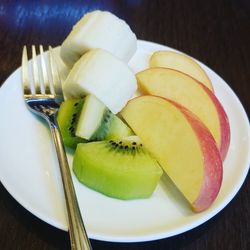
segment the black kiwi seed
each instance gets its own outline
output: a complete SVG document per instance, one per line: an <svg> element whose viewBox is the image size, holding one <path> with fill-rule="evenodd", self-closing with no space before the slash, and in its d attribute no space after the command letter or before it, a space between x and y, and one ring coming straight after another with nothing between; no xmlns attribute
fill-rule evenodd
<svg viewBox="0 0 250 250"><path fill-rule="evenodd" d="M132 153L133 155L140 152L140 149L137 147L142 146L140 147L144 146L140 143L134 142L132 142L128 144L122 141L123 140L119 141L109 140L108 142L113 149L114 150L119 150L117 151L121 150L121 153ZM111 148L110 150L112 150Z"/></svg>
<svg viewBox="0 0 250 250"><path fill-rule="evenodd" d="M79 103L77 102L73 105L76 107Z"/></svg>

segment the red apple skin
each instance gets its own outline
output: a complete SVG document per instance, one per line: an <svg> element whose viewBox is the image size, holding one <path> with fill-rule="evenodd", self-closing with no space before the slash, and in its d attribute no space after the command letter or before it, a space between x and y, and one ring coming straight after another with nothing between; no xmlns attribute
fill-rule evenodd
<svg viewBox="0 0 250 250"><path fill-rule="evenodd" d="M217 109L218 115L220 122L221 127L220 125L221 132L220 130L221 136L221 140L219 149L221 156L221 157L224 162L225 159L229 148L231 135L229 122L228 117L223 107L220 102L217 98L211 91L211 90L202 84L201 84L203 88L210 97L215 105L216 109Z"/></svg>
<svg viewBox="0 0 250 250"><path fill-rule="evenodd" d="M201 212L207 209L213 202L217 196L219 192L222 183L223 173L223 166L220 153L217 148L216 143L213 137L210 132L200 120L192 113L181 105L174 102L170 100L168 100L176 105L186 117L189 121L192 127L198 138L204 138L199 141L203 153L204 159L203 158L204 163L204 178L200 193L196 200L191 204L194 211L197 212Z"/></svg>
<svg viewBox="0 0 250 250"><path fill-rule="evenodd" d="M160 96L150 95L142 95L145 96L152 96L160 98L165 100L171 103L177 107L184 115L189 122L200 144L203 155L204 171L204 177L200 191L198 196L195 201L194 200L191 205L194 212L201 212L209 208L216 198L217 197L221 187L223 175L223 165L220 153L213 137L210 132L197 116L183 106L178 103L174 101ZM142 97L140 96L133 98L136 99ZM132 98L128 103L132 101Z"/></svg>

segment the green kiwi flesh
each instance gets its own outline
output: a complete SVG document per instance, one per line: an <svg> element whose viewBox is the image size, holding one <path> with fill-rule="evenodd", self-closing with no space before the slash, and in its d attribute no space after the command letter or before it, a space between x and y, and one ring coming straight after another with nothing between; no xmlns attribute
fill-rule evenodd
<svg viewBox="0 0 250 250"><path fill-rule="evenodd" d="M76 136L75 134L76 126L84 101L84 99L68 99L61 104L57 115L57 119L63 140L65 146L75 149L78 143L85 142L85 140Z"/></svg>
<svg viewBox="0 0 250 250"><path fill-rule="evenodd" d="M162 174L162 170L156 160L152 158L136 136L132 136L124 139L84 143L78 144L73 161L73 171L80 182L93 189L110 197L127 200L128 199L145 198L150 197L155 189Z"/></svg>
<svg viewBox="0 0 250 250"><path fill-rule="evenodd" d="M113 117L110 123L110 125L108 131L105 136L104 140L117 139L124 138L130 136L134 134L130 128L119 118L115 115L113 115Z"/></svg>
<svg viewBox="0 0 250 250"><path fill-rule="evenodd" d="M120 138L128 136L132 134L132 130L116 116L100 101L96 97L92 95L88 95L85 99L79 119L77 124L76 131L76 135L87 140L91 141L95 141Z"/></svg>

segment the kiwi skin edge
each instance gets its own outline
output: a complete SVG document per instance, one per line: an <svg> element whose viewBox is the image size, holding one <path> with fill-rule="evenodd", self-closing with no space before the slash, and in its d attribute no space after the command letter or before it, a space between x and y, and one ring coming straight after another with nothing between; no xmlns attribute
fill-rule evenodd
<svg viewBox="0 0 250 250"><path fill-rule="evenodd" d="M75 136L75 131L77 122L79 118L80 112L84 102L84 99L69 99L65 101L61 104L61 105L58 112L57 117L58 124L60 129L63 140L65 146L70 148L75 149L78 143L86 142L87 141L79 137Z"/></svg>

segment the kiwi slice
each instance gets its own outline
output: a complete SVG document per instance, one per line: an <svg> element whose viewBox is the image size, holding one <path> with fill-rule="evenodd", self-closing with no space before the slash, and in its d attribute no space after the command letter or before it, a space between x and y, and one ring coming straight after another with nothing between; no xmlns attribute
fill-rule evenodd
<svg viewBox="0 0 250 250"><path fill-rule="evenodd" d="M57 117L58 124L61 131L62 136L65 147L66 146L74 149L78 143L83 142L85 142L85 140L76 136L75 134L76 126L84 101L84 99L68 99L62 103L59 109Z"/></svg>
<svg viewBox="0 0 250 250"><path fill-rule="evenodd" d="M85 99L81 113L77 124L76 131L76 135L87 140L92 141L96 141L108 139L113 139L120 138L128 136L132 134L132 130L116 116L100 101L96 97L92 95L88 95Z"/></svg>
<svg viewBox="0 0 250 250"><path fill-rule="evenodd" d="M162 170L156 160L150 156L150 155L139 140L137 136L133 136L124 139L84 143L78 144L75 153L73 161L73 171L80 182L93 189L110 197L127 200L128 199L145 198L151 196L162 174Z"/></svg>

